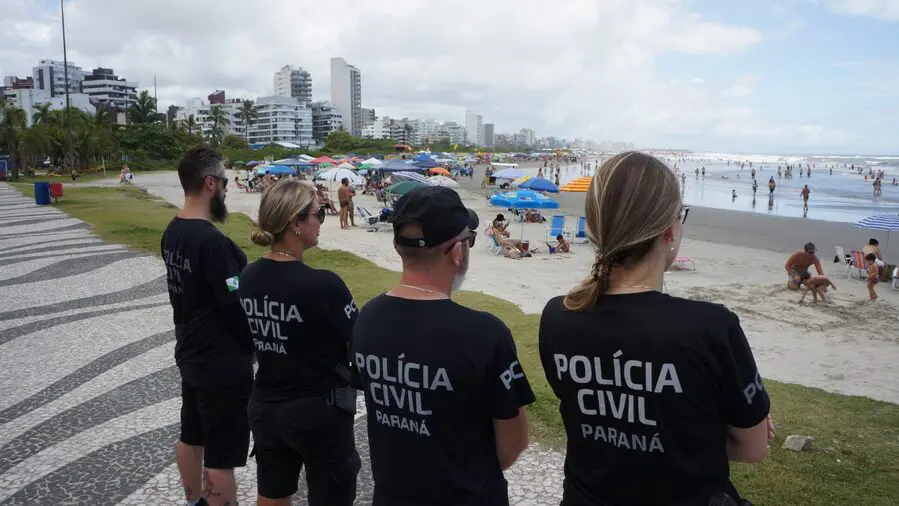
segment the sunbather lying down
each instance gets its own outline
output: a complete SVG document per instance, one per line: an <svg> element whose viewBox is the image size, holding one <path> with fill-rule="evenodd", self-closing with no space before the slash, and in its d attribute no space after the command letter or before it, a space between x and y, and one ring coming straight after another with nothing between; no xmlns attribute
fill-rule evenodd
<svg viewBox="0 0 899 506"><path fill-rule="evenodd" d="M813 275L803 281L800 286L804 285L805 288L799 302L802 303L809 292L811 292L813 296L814 302L818 302L818 296L821 296L822 301L826 300L826 293L828 288L832 286L835 291L836 287L828 277L823 275Z"/></svg>

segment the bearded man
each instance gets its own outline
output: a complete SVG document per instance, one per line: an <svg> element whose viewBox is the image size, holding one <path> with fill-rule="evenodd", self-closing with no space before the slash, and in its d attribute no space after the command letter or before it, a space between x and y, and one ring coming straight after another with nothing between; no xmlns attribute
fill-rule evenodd
<svg viewBox="0 0 899 506"><path fill-rule="evenodd" d="M199 147L186 152L178 165L178 174L184 193L184 207L169 224L161 239L161 252L167 268L168 289L176 335L175 358L182 380L181 434L176 447L176 458L184 489L187 505L237 505L237 489L233 468L246 466L249 442L249 426L246 409L253 382L251 331L238 297L239 277L248 260L238 246L215 227L214 222L223 222L228 214L225 202L228 181L221 153L209 148Z"/></svg>

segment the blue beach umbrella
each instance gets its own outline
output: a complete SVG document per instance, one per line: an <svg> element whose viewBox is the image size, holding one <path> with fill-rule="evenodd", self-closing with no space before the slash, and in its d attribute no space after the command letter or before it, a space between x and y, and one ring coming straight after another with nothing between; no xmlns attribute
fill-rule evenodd
<svg viewBox="0 0 899 506"><path fill-rule="evenodd" d="M886 248L888 251L889 247L890 233L893 231L899 231L899 214L883 214L866 217L855 224L856 227L865 229L883 231L887 231L887 241Z"/></svg>
<svg viewBox="0 0 899 506"><path fill-rule="evenodd" d="M526 189L542 192L559 193L559 188L549 180L541 177L536 177L527 180L519 185L519 189Z"/></svg>
<svg viewBox="0 0 899 506"><path fill-rule="evenodd" d="M520 190L497 193L490 197L489 203L494 206L515 209L555 209L559 208L559 203L542 194L529 190ZM521 228L521 236L523 239L523 229L524 221L522 221Z"/></svg>

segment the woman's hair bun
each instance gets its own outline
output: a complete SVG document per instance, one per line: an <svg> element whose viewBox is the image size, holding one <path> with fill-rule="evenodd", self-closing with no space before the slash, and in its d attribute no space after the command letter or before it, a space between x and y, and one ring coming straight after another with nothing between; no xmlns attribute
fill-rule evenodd
<svg viewBox="0 0 899 506"><path fill-rule="evenodd" d="M257 230L252 232L251 237L252 242L258 245L263 246L269 246L274 243L274 236L269 232L261 230Z"/></svg>

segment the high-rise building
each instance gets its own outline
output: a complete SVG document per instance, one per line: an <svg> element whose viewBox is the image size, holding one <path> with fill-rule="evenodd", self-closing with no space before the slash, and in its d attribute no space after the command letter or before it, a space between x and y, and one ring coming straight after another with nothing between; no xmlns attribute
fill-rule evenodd
<svg viewBox="0 0 899 506"><path fill-rule="evenodd" d="M33 77L20 78L16 76L6 76L4 78L3 87L9 89L29 89L34 88L34 82Z"/></svg>
<svg viewBox="0 0 899 506"><path fill-rule="evenodd" d="M325 101L317 101L310 104L312 118L313 138L317 144L323 144L330 133L339 130L343 129L343 115L331 102Z"/></svg>
<svg viewBox="0 0 899 506"><path fill-rule="evenodd" d="M495 145L495 137L494 139L495 131L495 125L492 123L484 124L484 146L488 148L493 148Z"/></svg>
<svg viewBox="0 0 899 506"><path fill-rule="evenodd" d="M368 125L370 125L374 123L376 119L376 113L374 108L361 108L361 125L363 128Z"/></svg>
<svg viewBox="0 0 899 506"><path fill-rule="evenodd" d="M257 109L258 117L250 123L248 130L249 144L267 144L275 142L282 142L294 144L304 147L310 147L314 145L311 110L297 98L278 96L271 96L267 97L259 97L255 103Z"/></svg>
<svg viewBox="0 0 899 506"><path fill-rule="evenodd" d="M82 92L87 95L95 102L120 110L127 110L136 98L138 83L121 78L115 75L113 69L99 67L93 70L91 74L84 76L81 85Z"/></svg>
<svg viewBox="0 0 899 506"><path fill-rule="evenodd" d="M33 68L33 72L34 88L47 91L51 97L64 96L66 92L65 79L65 67L63 62L54 60L40 60L37 66ZM81 93L81 89L82 81L88 73L79 67L69 63L68 66L68 87L69 93Z"/></svg>
<svg viewBox="0 0 899 506"><path fill-rule="evenodd" d="M221 105L225 104L226 100L225 91L223 90L216 90L208 96L207 99L210 105Z"/></svg>
<svg viewBox="0 0 899 506"><path fill-rule="evenodd" d="M476 146L482 146L485 144L484 139L484 134L483 117L471 111L466 111L466 120L465 125L467 133L467 137L466 139L468 144Z"/></svg>
<svg viewBox="0 0 899 506"><path fill-rule="evenodd" d="M312 83L311 74L306 70L301 67L295 67L290 65L286 65L276 72L273 79L274 91L274 96L290 97L298 99L307 107L312 100Z"/></svg>
<svg viewBox="0 0 899 506"><path fill-rule="evenodd" d="M331 58L331 101L344 115L344 128L354 136L360 136L363 124L362 117L362 97L361 74L358 68L348 64L343 57Z"/></svg>

